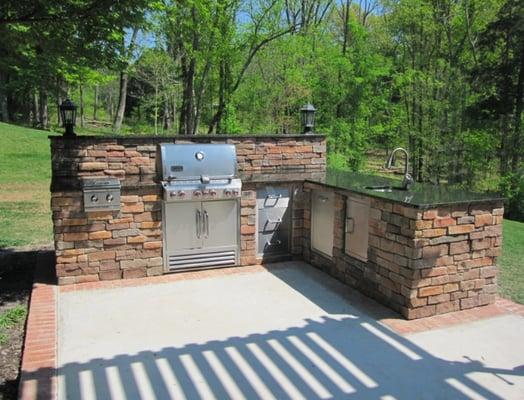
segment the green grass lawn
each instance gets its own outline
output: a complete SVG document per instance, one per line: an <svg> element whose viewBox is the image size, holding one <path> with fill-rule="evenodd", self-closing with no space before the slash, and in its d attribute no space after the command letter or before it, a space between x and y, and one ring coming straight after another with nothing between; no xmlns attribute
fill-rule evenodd
<svg viewBox="0 0 524 400"><path fill-rule="evenodd" d="M500 271L499 282L502 295L524 305L524 223L509 220L505 220L503 227L503 254L498 260Z"/></svg>
<svg viewBox="0 0 524 400"><path fill-rule="evenodd" d="M52 231L49 188L51 175L49 132L0 123L0 227L0 248L25 245L48 243L52 241Z"/></svg>
<svg viewBox="0 0 524 400"><path fill-rule="evenodd" d="M49 132L36 130L0 123L0 227L0 248L33 244L48 243L52 241L52 231L49 188L51 175L50 148L48 136ZM504 228L503 254L499 259L501 293L505 296L524 304L524 223L504 220ZM368 170L375 170L372 165Z"/></svg>

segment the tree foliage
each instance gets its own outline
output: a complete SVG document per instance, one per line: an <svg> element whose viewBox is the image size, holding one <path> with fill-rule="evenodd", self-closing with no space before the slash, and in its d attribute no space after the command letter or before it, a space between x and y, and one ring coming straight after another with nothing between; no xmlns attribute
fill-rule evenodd
<svg viewBox="0 0 524 400"><path fill-rule="evenodd" d="M47 103L57 103L70 89L90 106L118 130L124 121L123 129L149 129L156 134L169 133L187 134L294 133L300 131L298 109L308 101L318 107L316 130L328 134L328 160L331 165L356 170L363 168L369 152L383 156L399 144L409 149L416 180L436 183L445 182L477 189L501 189L509 198L509 213L524 218L523 170L524 6L520 0L222 0L96 1L92 0L19 2L8 0L0 4L0 115L5 119L35 122L44 128Z"/></svg>

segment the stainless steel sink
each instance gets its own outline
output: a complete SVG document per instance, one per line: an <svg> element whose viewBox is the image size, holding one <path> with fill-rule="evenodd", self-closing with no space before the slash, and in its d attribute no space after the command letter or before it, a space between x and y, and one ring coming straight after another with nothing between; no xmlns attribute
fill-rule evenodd
<svg viewBox="0 0 524 400"><path fill-rule="evenodd" d="M406 191L408 190L401 187L398 187L386 185L377 185L375 186L366 186L364 187L365 189L379 192L385 192L402 191Z"/></svg>

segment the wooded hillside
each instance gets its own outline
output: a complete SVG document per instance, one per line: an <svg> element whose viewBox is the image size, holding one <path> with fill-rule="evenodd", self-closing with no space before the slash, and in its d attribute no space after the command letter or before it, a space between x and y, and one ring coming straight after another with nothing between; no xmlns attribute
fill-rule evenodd
<svg viewBox="0 0 524 400"><path fill-rule="evenodd" d="M329 134L329 165L357 170L363 165L368 150L384 153L399 145L409 148L414 176L418 181L446 182L474 189L501 190L510 199L508 216L524 218L524 136L523 129L524 55L524 2L517 0L265 0L125 0L117 2L105 0L22 1L6 0L0 4L0 119L47 129L60 123L56 106L68 95L79 105L79 125L119 133L189 134L294 133L299 131L299 108L308 101L318 108L316 131Z"/></svg>

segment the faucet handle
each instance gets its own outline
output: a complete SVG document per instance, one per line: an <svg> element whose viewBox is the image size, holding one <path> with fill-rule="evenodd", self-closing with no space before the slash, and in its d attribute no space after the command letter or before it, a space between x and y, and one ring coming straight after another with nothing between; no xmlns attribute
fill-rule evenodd
<svg viewBox="0 0 524 400"><path fill-rule="evenodd" d="M403 187L407 190L409 190L412 185L413 185L414 181L413 177L407 171L405 175L404 174Z"/></svg>

